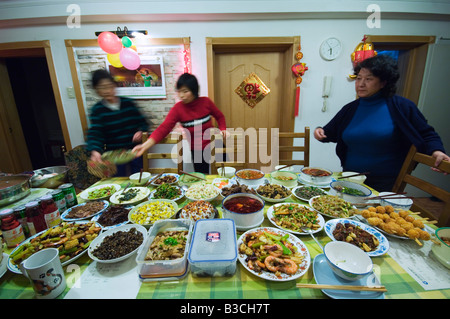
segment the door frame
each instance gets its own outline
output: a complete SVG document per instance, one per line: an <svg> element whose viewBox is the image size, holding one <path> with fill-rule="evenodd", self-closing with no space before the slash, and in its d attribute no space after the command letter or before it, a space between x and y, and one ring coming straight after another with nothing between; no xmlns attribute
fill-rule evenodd
<svg viewBox="0 0 450 319"><path fill-rule="evenodd" d="M297 62L295 58L297 50L300 46L300 36L293 36L289 37L206 37L206 44L207 68L208 97L214 101L215 84L214 81L214 63L216 54L223 53L262 52L274 52L272 51L284 52L285 58L285 67L286 73L293 74L290 71L293 64ZM282 112L280 122L284 126L279 131L293 132L295 125L295 90L296 88L295 79L292 74L291 80L286 79L286 83L285 90L283 94L285 98L285 105L287 105L287 112Z"/></svg>

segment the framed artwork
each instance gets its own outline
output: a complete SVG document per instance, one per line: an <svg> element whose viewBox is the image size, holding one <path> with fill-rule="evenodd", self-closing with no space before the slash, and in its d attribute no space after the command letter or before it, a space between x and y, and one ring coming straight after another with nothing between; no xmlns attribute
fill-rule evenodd
<svg viewBox="0 0 450 319"><path fill-rule="evenodd" d="M117 90L116 91L118 96L126 97L136 99L155 99L166 98L166 91L164 73L163 57L158 55L159 56L141 56L141 64L137 70L129 70L123 67L119 68L112 66L106 58L106 65L108 70L118 84Z"/></svg>

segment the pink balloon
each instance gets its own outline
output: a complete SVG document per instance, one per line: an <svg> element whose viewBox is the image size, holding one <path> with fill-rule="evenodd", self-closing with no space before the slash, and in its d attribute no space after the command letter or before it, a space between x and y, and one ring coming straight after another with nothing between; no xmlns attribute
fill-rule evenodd
<svg viewBox="0 0 450 319"><path fill-rule="evenodd" d="M141 62L140 58L137 52L132 49L128 48L123 48L119 55L120 61L124 67L130 70L135 70L140 66Z"/></svg>
<svg viewBox="0 0 450 319"><path fill-rule="evenodd" d="M107 31L100 33L98 37L98 42L101 49L106 52L110 54L114 54L119 53L122 49L122 43L119 37L115 34L111 32Z"/></svg>

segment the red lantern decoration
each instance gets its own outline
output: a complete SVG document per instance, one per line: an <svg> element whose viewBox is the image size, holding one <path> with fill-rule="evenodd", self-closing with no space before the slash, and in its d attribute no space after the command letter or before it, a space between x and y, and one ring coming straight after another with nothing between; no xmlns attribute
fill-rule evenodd
<svg viewBox="0 0 450 319"><path fill-rule="evenodd" d="M297 117L299 112L299 107L300 89L300 85L302 81L302 77L308 69L308 68L305 63L301 63L300 61L303 57L303 53L301 51L300 53L301 47L299 44L298 52L296 54L296 58L298 61L298 63L295 63L291 68L291 69L293 73L296 78L296 83L297 85L296 90L295 111L295 117Z"/></svg>

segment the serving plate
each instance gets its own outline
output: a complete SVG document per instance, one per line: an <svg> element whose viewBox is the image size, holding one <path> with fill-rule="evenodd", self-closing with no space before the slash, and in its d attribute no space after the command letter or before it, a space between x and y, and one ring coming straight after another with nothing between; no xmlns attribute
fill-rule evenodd
<svg viewBox="0 0 450 319"><path fill-rule="evenodd" d="M18 274L22 274L22 273L19 267L12 262L11 257L12 256L14 256L15 252L20 249L23 245L28 243L33 239L41 235L49 229L45 230L40 232L28 238L24 241L11 252L8 258L7 265L8 269L12 272ZM64 266L68 265L80 257L87 252L88 248L86 249L85 249L80 253L72 258L66 261L61 263L63 267ZM85 224L90 222L92 221L81 220L83 221L78 221L73 224ZM58 225L53 227L51 228L54 228L60 226ZM100 225L96 224L97 227L100 227ZM100 230L101 234L102 230Z"/></svg>
<svg viewBox="0 0 450 319"><path fill-rule="evenodd" d="M249 268L246 261L247 255L243 254L238 251L238 259L241 264L251 273L259 278L268 280L273 281L281 282L294 280L299 278L305 274L310 266L311 262L310 254L308 249L304 243L298 238L294 235L278 228L268 227L257 227L249 230L243 233L239 238L237 242L237 247L239 248L247 234L260 231L270 231L282 237L283 236L288 235L288 240L291 244L297 248L297 251L301 252L304 257L302 263L298 267L297 272L293 275L288 275L284 273L278 276L271 272L263 271L259 273Z"/></svg>
<svg viewBox="0 0 450 319"><path fill-rule="evenodd" d="M316 196L312 198L308 201L310 207L316 211L320 214L327 217L332 218L342 218L344 217L336 216L332 216L334 215L324 213L317 209L313 207L313 201L317 198L321 196ZM346 218L354 218L355 215L351 215L353 216L345 217ZM352 204L352 209L356 209L357 208L353 205ZM325 195L320 195L323 196L327 196Z"/></svg>
<svg viewBox="0 0 450 319"><path fill-rule="evenodd" d="M336 181L336 179L332 178L330 182L320 183L315 183L304 180L299 174L298 177L298 182L304 185L309 186L314 186L320 188L330 188L330 183L334 181Z"/></svg>
<svg viewBox="0 0 450 319"><path fill-rule="evenodd" d="M116 150L108 151L103 153L101 157L104 160L106 160L112 163L121 165L129 162L133 160L136 156L137 155L130 150L122 149L118 149Z"/></svg>
<svg viewBox="0 0 450 319"><path fill-rule="evenodd" d="M104 185L99 185L92 187L88 188L80 193L79 195L81 199L88 201L99 200L107 199L108 198L121 189L121 186L118 184L102 184ZM89 193L96 190L100 190L108 187L114 187L114 192L108 195L96 198L89 198Z"/></svg>
<svg viewBox="0 0 450 319"><path fill-rule="evenodd" d="M150 193L149 189L145 187L129 187L113 194L110 198L110 202L117 205L132 205L140 202L148 197ZM119 201L119 197L124 193L125 190L127 192L131 190L136 190L140 192L133 198L127 201Z"/></svg>
<svg viewBox="0 0 450 319"><path fill-rule="evenodd" d="M322 188L316 186L308 185L301 185L303 186L298 186L292 189L292 195L296 198L303 201L308 202L309 202L310 198L302 197L298 196L295 192L297 191L295 190L301 189L307 187L314 187L322 191L323 193L323 195L328 194L330 194ZM315 196L319 196L321 195L317 195ZM314 195L313 197L315 197Z"/></svg>
<svg viewBox="0 0 450 319"><path fill-rule="evenodd" d="M366 285L380 286L381 284L376 277L373 272L359 280L353 281L344 280L336 275L327 263L326 258L324 254L319 254L314 258L313 267L314 278L317 284L336 285L353 285L368 286ZM376 291L360 291L342 290L322 289L323 293L333 299L384 299L384 293Z"/></svg>
<svg viewBox="0 0 450 319"><path fill-rule="evenodd" d="M171 185L177 183L179 180L180 175L173 173L165 173L160 176L161 177L156 178L157 181L160 178L167 176L173 176L177 179L175 181L171 183L166 183ZM154 178L152 175L151 179L151 183L150 184L157 187L158 186L162 184L158 184L154 183L153 179L155 179L156 175Z"/></svg>
<svg viewBox="0 0 450 319"><path fill-rule="evenodd" d="M100 214L99 214L93 217L91 220L92 221L96 222L104 231L118 227L122 226L129 223L129 220L127 219L124 221L120 223L114 225L108 226L104 226L100 223L98 221L102 215L104 213L109 209L107 209ZM125 206L124 208L128 210L127 217L129 212L129 211L134 207L130 205L131 206ZM111 207L110 205L109 207Z"/></svg>
<svg viewBox="0 0 450 319"><path fill-rule="evenodd" d="M283 198L277 199L272 198L264 196L259 193L257 189L256 188L257 195L261 197L264 201L274 203L279 203L283 202L287 199L292 196L292 191L289 187L277 184L269 184L272 185L276 185L281 187L285 190L288 190L291 194L288 196ZM266 185L261 185L257 187L259 188L260 186L264 186Z"/></svg>
<svg viewBox="0 0 450 319"><path fill-rule="evenodd" d="M274 216L274 207L280 206L283 205L294 205L309 208L307 209L313 210L309 206L295 203L282 203L278 204L275 204L267 209L267 217L270 222L276 227L285 231L289 232L293 234L302 235L309 235L309 233L299 232L282 227L277 225L275 221L271 220ZM319 221L319 225L320 225L319 229L312 231L313 234L320 232L324 227L325 223L325 221L323 217L318 213L317 214L317 220Z"/></svg>
<svg viewBox="0 0 450 319"><path fill-rule="evenodd" d="M325 223L325 227L324 228L327 235L335 242L336 240L333 235L333 231L335 230L337 224L341 223L344 224L350 224L355 226L359 226L363 230L376 237L379 242L378 248L374 251L366 252L370 257L375 257L383 255L388 252L390 246L389 242L385 236L374 228L370 226L355 220L347 219L331 219Z"/></svg>
<svg viewBox="0 0 450 319"><path fill-rule="evenodd" d="M139 248L143 245L147 237L147 229L142 226L134 224L129 224L127 225L123 225L119 227L114 228L102 233L98 237L93 240L88 249L88 254L91 259L100 263L114 263L125 260L130 257L137 252ZM120 231L127 232L134 228L143 235L143 240L141 244L135 249L127 254L117 258L113 259L105 260L97 258L94 254L94 251L102 244L106 237L111 236Z"/></svg>
<svg viewBox="0 0 450 319"><path fill-rule="evenodd" d="M100 200L102 203L103 201L103 208L97 212L91 215L85 217L77 218L71 218L67 217L70 212L75 208L86 205L87 203L91 203L89 202L87 202L76 205L68 209L61 214L61 219L68 222L79 221L83 220L90 219L95 216L102 213L109 206L109 202L104 200Z"/></svg>
<svg viewBox="0 0 450 319"><path fill-rule="evenodd" d="M171 185L176 188L181 192L179 196L175 198L169 200L177 201L181 199L185 196L185 191L182 187ZM151 192L149 198L152 199L159 199L154 197L154 196L157 190L156 189L152 191ZM162 199L169 199L167 198L159 198Z"/></svg>

